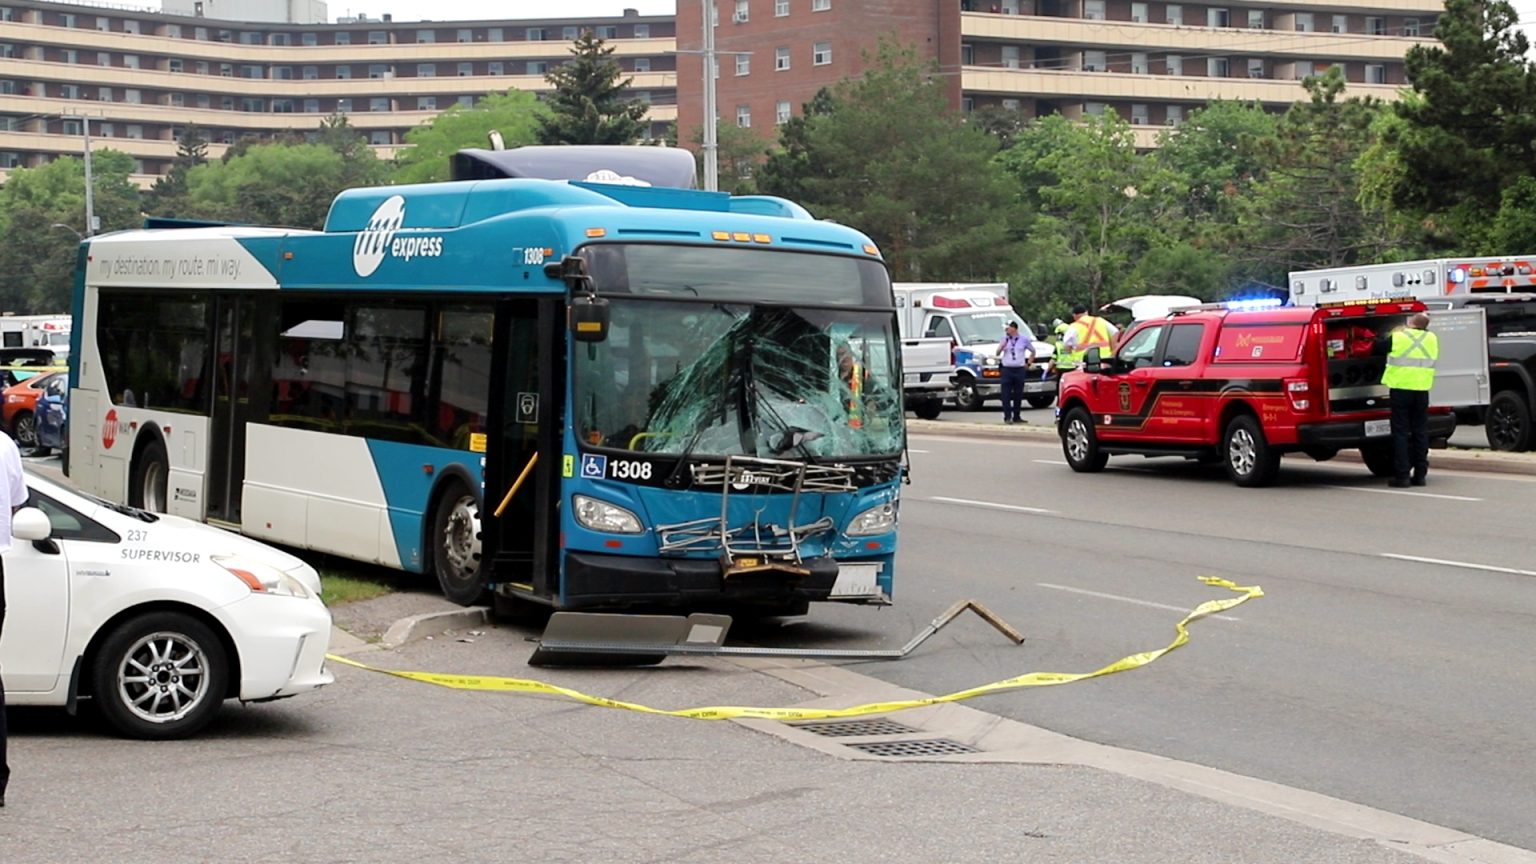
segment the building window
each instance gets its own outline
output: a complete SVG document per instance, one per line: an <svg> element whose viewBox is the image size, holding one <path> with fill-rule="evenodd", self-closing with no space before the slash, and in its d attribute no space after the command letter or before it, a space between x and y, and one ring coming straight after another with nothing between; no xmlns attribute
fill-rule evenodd
<svg viewBox="0 0 1536 864"><path fill-rule="evenodd" d="M1169 105L1166 109L1165 123L1168 125L1176 125L1182 122L1183 118L1183 113L1182 106L1176 105Z"/></svg>
<svg viewBox="0 0 1536 864"><path fill-rule="evenodd" d="M775 49L775 71L784 71L790 69L790 49L786 47L779 47Z"/></svg>
<svg viewBox="0 0 1536 864"><path fill-rule="evenodd" d="M546 31L542 28L527 28L525 32L525 37L526 41L544 41L546 38Z"/></svg>
<svg viewBox="0 0 1536 864"><path fill-rule="evenodd" d="M390 110L390 101L388 97L372 97L369 101L369 110L372 112L386 112Z"/></svg>
<svg viewBox="0 0 1536 864"><path fill-rule="evenodd" d="M1170 54L1165 56L1165 65L1166 69L1165 74L1172 76L1183 75L1182 56Z"/></svg>
<svg viewBox="0 0 1536 864"><path fill-rule="evenodd" d="M344 32L337 32L334 36L334 44L339 45L351 45L351 33L342 31Z"/></svg>
<svg viewBox="0 0 1536 864"><path fill-rule="evenodd" d="M1365 82L1371 84L1387 84L1385 66L1378 64L1367 64L1365 67Z"/></svg>
<svg viewBox="0 0 1536 864"><path fill-rule="evenodd" d="M265 75L262 67L258 65L243 65L241 68L241 77L248 79L264 79Z"/></svg>
<svg viewBox="0 0 1536 864"><path fill-rule="evenodd" d="M337 99L336 108L337 111L343 113L351 112L353 109L353 103L351 97L343 97Z"/></svg>
<svg viewBox="0 0 1536 864"><path fill-rule="evenodd" d="M1211 8L1207 10L1207 26L1214 28L1225 28L1230 26L1230 19L1229 10L1224 8Z"/></svg>
<svg viewBox="0 0 1536 864"><path fill-rule="evenodd" d="M1020 66L1020 48L1016 45L1004 45L1001 49L1001 58L1003 67L1009 69L1018 69Z"/></svg>
<svg viewBox="0 0 1536 864"><path fill-rule="evenodd" d="M301 45L308 47L313 47L318 45L318 34L312 31L307 31L301 34Z"/></svg>
<svg viewBox="0 0 1536 864"><path fill-rule="evenodd" d="M179 73L183 71L183 61L179 58L172 58L168 60L167 70L173 73Z"/></svg>
<svg viewBox="0 0 1536 864"><path fill-rule="evenodd" d="M374 45L383 44L388 44L388 34L382 31L369 31L367 38L368 44Z"/></svg>
<svg viewBox="0 0 1536 864"><path fill-rule="evenodd" d="M734 11L732 20L737 24L749 22L749 4L748 0L735 0L734 7Z"/></svg>
<svg viewBox="0 0 1536 864"><path fill-rule="evenodd" d="M370 64L368 74L370 79L381 79L385 77L388 67L384 64ZM418 67L418 73L421 71Z"/></svg>
<svg viewBox="0 0 1536 864"><path fill-rule="evenodd" d="M436 96L422 96L417 98L417 110L436 110Z"/></svg>
<svg viewBox="0 0 1536 864"><path fill-rule="evenodd" d="M435 43L435 37L436 35L434 30L418 30L416 33L416 43L423 44Z"/></svg>
<svg viewBox="0 0 1536 864"><path fill-rule="evenodd" d="M1314 15L1311 13L1297 13L1295 17L1295 30L1298 32L1314 32Z"/></svg>
<svg viewBox="0 0 1536 864"><path fill-rule="evenodd" d="M96 61L98 66L109 67L112 65L110 52L97 52ZM65 52L65 57L69 57L69 52ZM66 59L66 62L75 62Z"/></svg>
<svg viewBox="0 0 1536 864"><path fill-rule="evenodd" d="M1133 74L1148 74L1148 54L1140 52L1131 53L1130 70Z"/></svg>
<svg viewBox="0 0 1536 864"><path fill-rule="evenodd" d="M1102 72L1106 70L1107 64L1107 52L1103 50L1087 50L1083 52L1082 63L1082 67L1083 71L1092 72Z"/></svg>
<svg viewBox="0 0 1536 864"><path fill-rule="evenodd" d="M140 22L130 19L123 21L123 32L129 34L138 35L141 33Z"/></svg>
<svg viewBox="0 0 1536 864"><path fill-rule="evenodd" d="M1132 103L1130 111L1130 123L1133 125L1147 125L1149 114L1147 104Z"/></svg>
<svg viewBox="0 0 1536 864"><path fill-rule="evenodd" d="M1267 78L1264 60L1257 58L1249 58L1247 62L1248 78L1257 79Z"/></svg>
<svg viewBox="0 0 1536 864"><path fill-rule="evenodd" d="M123 57L123 65L125 68L136 69L140 68L140 63L138 55L130 54L125 54Z"/></svg>
<svg viewBox="0 0 1536 864"><path fill-rule="evenodd" d="M274 113L294 113L294 106L292 100L284 99L273 99L271 111Z"/></svg>
<svg viewBox="0 0 1536 864"><path fill-rule="evenodd" d="M1229 77L1229 63L1227 58L1219 57L1215 57L1207 59L1207 76L1213 78L1224 78Z"/></svg>
<svg viewBox="0 0 1536 864"><path fill-rule="evenodd" d="M1170 25L1179 26L1183 26L1183 21L1182 6L1177 4L1168 4L1165 9L1165 22Z"/></svg>
<svg viewBox="0 0 1536 864"><path fill-rule="evenodd" d="M1371 35L1386 35L1385 20L1383 17L1375 16L1369 16L1365 18L1366 24L1366 32Z"/></svg>
<svg viewBox="0 0 1536 864"><path fill-rule="evenodd" d="M1101 116L1105 113L1106 105L1100 102L1089 102L1084 104L1084 114L1088 116Z"/></svg>
<svg viewBox="0 0 1536 864"><path fill-rule="evenodd" d="M102 86L98 88L98 97L99 101L109 102L113 101L113 88L109 86Z"/></svg>
<svg viewBox="0 0 1536 864"><path fill-rule="evenodd" d="M618 30L617 26L609 25L604 25L596 28L595 34L597 38L604 40L610 40L618 38Z"/></svg>
<svg viewBox="0 0 1536 864"><path fill-rule="evenodd" d="M461 28L457 30L456 38L459 43L468 43L473 41L473 31L468 28Z"/></svg>
<svg viewBox="0 0 1536 864"><path fill-rule="evenodd" d="M435 68L435 64L427 63L422 64L418 64L416 70L417 77L435 77L436 73ZM370 77L382 77L382 73L383 67L370 67ZM377 75L373 74L373 68L378 68L381 74Z"/></svg>
<svg viewBox="0 0 1536 864"><path fill-rule="evenodd" d="M1331 32L1336 33L1348 33L1348 15L1333 15L1332 18Z"/></svg>
<svg viewBox="0 0 1536 864"><path fill-rule="evenodd" d="M1147 23L1148 19L1148 4L1144 2L1131 2L1130 21L1137 23Z"/></svg>
<svg viewBox="0 0 1536 864"><path fill-rule="evenodd" d="M196 98L196 106L201 109L209 109L211 106L211 94L198 94Z"/></svg>
<svg viewBox="0 0 1536 864"><path fill-rule="evenodd" d="M965 96L961 100L961 107L962 113L969 114L974 110L974 101L973 97Z"/></svg>
<svg viewBox="0 0 1536 864"><path fill-rule="evenodd" d="M504 34L504 28L498 27L493 27L488 29L487 34L488 41L495 42L500 42L505 41Z"/></svg>
<svg viewBox="0 0 1536 864"><path fill-rule="evenodd" d="M1105 0L1084 0L1082 18L1090 20L1105 20Z"/></svg>
<svg viewBox="0 0 1536 864"><path fill-rule="evenodd" d="M473 64L469 62L460 62L457 67L457 71L458 77L468 77L473 75Z"/></svg>
<svg viewBox="0 0 1536 864"><path fill-rule="evenodd" d="M775 17L785 17L789 15L790 9L790 4L789 0L775 0L775 4L774 11Z"/></svg>
<svg viewBox="0 0 1536 864"><path fill-rule="evenodd" d="M812 0L812 12L827 11L831 9L831 0Z"/></svg>
<svg viewBox="0 0 1536 864"><path fill-rule="evenodd" d="M1263 10L1247 10L1247 27L1250 29L1265 29L1265 14Z"/></svg>
<svg viewBox="0 0 1536 864"><path fill-rule="evenodd" d="M238 43L248 45L258 45L262 44L262 34L254 32L249 32L243 31L239 33Z"/></svg>
<svg viewBox="0 0 1536 864"><path fill-rule="evenodd" d="M744 128L751 128L751 117L750 106L744 105L738 105L736 112L736 122L739 127Z"/></svg>
<svg viewBox="0 0 1536 864"><path fill-rule="evenodd" d="M1403 36L1410 37L1420 37L1420 21L1416 18L1405 18L1403 22Z"/></svg>
<svg viewBox="0 0 1536 864"><path fill-rule="evenodd" d="M528 61L526 69L528 75L543 75L547 73L548 65L546 61Z"/></svg>
<svg viewBox="0 0 1536 864"><path fill-rule="evenodd" d="M737 54L735 57L735 74L738 76L745 76L750 74L750 55L744 54Z"/></svg>
<svg viewBox="0 0 1536 864"><path fill-rule="evenodd" d="M457 104L465 108L472 108L474 105L474 96L466 94L457 97Z"/></svg>
<svg viewBox="0 0 1536 864"><path fill-rule="evenodd" d="M962 65L974 65L974 45L964 42L961 46L961 61Z"/></svg>
<svg viewBox="0 0 1536 864"><path fill-rule="evenodd" d="M266 99L255 97L247 97L242 99L241 104L241 111L251 113L266 113L268 109Z"/></svg>
<svg viewBox="0 0 1536 864"><path fill-rule="evenodd" d="M776 125L781 125L789 121L792 115L792 110L790 101L786 100L780 100L776 102L775 111L775 121Z"/></svg>
<svg viewBox="0 0 1536 864"><path fill-rule="evenodd" d="M387 146L392 144L392 140L391 133L386 130L376 130L370 133L370 144L374 146Z"/></svg>
<svg viewBox="0 0 1536 864"><path fill-rule="evenodd" d="M651 72L651 65L650 58L642 58L644 57L634 59L633 71L637 72Z"/></svg>
<svg viewBox="0 0 1536 864"><path fill-rule="evenodd" d="M311 65L301 67L301 76L302 80L319 80L318 67Z"/></svg>
<svg viewBox="0 0 1536 864"><path fill-rule="evenodd" d="M635 24L633 30L633 37L637 39L649 38L650 36L649 24Z"/></svg>
<svg viewBox="0 0 1536 864"><path fill-rule="evenodd" d="M579 28L575 26L567 26L562 29L562 39L566 41L576 41L580 36Z"/></svg>
<svg viewBox="0 0 1536 864"><path fill-rule="evenodd" d="M280 66L278 67L272 67L272 73L271 78L275 80L292 80L291 67Z"/></svg>
<svg viewBox="0 0 1536 864"><path fill-rule="evenodd" d="M269 35L269 44L276 46L289 46L291 43L291 35L287 33L274 33Z"/></svg>
<svg viewBox="0 0 1536 864"><path fill-rule="evenodd" d="M233 77L233 68L232 64L226 63L220 63L220 77Z"/></svg>
<svg viewBox="0 0 1536 864"><path fill-rule="evenodd" d="M338 65L335 70L335 77L338 79L351 79L351 67L347 65Z"/></svg>
<svg viewBox="0 0 1536 864"><path fill-rule="evenodd" d="M1018 98L1005 98L1001 100L1001 107L1007 111L1016 111L1020 110L1021 102Z"/></svg>
<svg viewBox="0 0 1536 864"><path fill-rule="evenodd" d="M831 42L818 42L813 45L813 66L829 65L832 61L832 46Z"/></svg>
<svg viewBox="0 0 1536 864"><path fill-rule="evenodd" d="M312 98L303 99L303 113L319 113L319 100Z"/></svg>

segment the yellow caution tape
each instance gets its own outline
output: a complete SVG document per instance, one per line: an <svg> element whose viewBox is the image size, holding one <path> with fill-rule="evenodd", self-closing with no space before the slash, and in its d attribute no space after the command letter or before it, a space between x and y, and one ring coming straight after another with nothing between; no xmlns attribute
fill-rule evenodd
<svg viewBox="0 0 1536 864"><path fill-rule="evenodd" d="M1239 592L1243 596L1204 602L1176 624L1177 635L1171 643L1161 649L1130 655L1095 671L1084 673L1058 673L1034 672L944 695L917 699L871 703L839 709L816 709L716 706L671 710L659 709L635 703L590 695L568 688L532 679L491 676L459 675L379 669L344 657L327 655L330 660L370 671L455 689L557 695L590 705L701 720L716 720L742 718L793 721L844 718L887 713L944 703L956 702L982 695L1027 687L1059 685L1134 669L1148 664L1186 643L1189 638L1187 626L1192 621L1227 610L1264 594L1260 586L1239 586L1228 580L1212 577L1200 577L1206 584Z"/></svg>

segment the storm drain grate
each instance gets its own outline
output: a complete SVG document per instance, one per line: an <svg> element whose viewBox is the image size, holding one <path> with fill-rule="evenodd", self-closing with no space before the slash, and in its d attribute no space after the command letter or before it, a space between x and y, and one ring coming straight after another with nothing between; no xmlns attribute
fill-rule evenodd
<svg viewBox="0 0 1536 864"><path fill-rule="evenodd" d="M794 728L827 737L844 737L911 734L920 731L897 722L881 718L844 721L810 722L790 725Z"/></svg>
<svg viewBox="0 0 1536 864"><path fill-rule="evenodd" d="M918 740L852 743L847 746L871 755L891 757L909 757L940 756L975 753L982 752L968 745L949 739L939 738Z"/></svg>

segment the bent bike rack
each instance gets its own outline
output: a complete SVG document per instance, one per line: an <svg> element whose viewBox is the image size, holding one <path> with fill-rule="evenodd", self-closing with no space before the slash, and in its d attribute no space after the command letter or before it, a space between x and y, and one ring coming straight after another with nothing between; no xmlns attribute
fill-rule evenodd
<svg viewBox="0 0 1536 864"><path fill-rule="evenodd" d="M963 612L971 610L1016 645L1024 643L1025 636L986 607L973 600L960 600L940 614L899 649L783 648L752 646L728 646L724 644L732 619L726 615L696 613L686 616L554 612L528 663L533 666L623 666L654 665L671 655L742 657L781 657L822 660L879 660L903 658Z"/></svg>

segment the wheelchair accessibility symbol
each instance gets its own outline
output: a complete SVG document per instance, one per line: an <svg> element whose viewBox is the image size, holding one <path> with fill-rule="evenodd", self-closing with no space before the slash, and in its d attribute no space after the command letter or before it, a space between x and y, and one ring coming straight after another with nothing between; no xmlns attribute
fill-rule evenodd
<svg viewBox="0 0 1536 864"><path fill-rule="evenodd" d="M606 456L594 454L583 454L581 469L581 477L588 479L603 479L606 475Z"/></svg>

